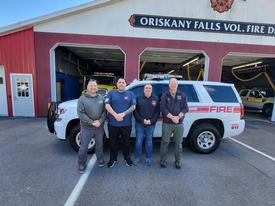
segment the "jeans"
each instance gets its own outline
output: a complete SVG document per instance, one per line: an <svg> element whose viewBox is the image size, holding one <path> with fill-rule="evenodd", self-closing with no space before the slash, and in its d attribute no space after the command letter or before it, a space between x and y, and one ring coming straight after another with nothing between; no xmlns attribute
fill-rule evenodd
<svg viewBox="0 0 275 206"><path fill-rule="evenodd" d="M140 160L141 159L142 149L142 145L144 137L145 134L146 139L145 146L146 154L146 158L148 159L152 159L153 146L152 141L153 134L155 126L156 125L144 126L144 125L137 122L136 121L135 127L136 131L136 135L135 152L135 158L136 160Z"/></svg>

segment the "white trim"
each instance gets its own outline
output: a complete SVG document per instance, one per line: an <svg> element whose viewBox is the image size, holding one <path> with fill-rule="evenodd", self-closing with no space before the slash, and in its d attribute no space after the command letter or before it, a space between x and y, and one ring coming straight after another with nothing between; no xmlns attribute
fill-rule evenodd
<svg viewBox="0 0 275 206"><path fill-rule="evenodd" d="M146 51L160 51L167 52L184 53L192 53L197 54L201 53L203 54L205 58L205 62L204 71L203 81L208 81L209 67L209 58L207 54L204 50L198 50L186 49L168 48L149 47L146 47L139 53L138 70L138 77L137 77L139 80L140 67L140 63L141 55Z"/></svg>
<svg viewBox="0 0 275 206"><path fill-rule="evenodd" d="M62 46L67 47L65 46L76 47L102 49L117 49L121 51L124 55L124 69L123 73L124 79L126 76L126 63L127 59L126 58L126 54L122 48L118 46L114 45L104 45L90 44L72 43L57 42L49 51L50 57L50 74L51 92L51 101L56 101L56 67L55 54L55 50L58 46Z"/></svg>
<svg viewBox="0 0 275 206"><path fill-rule="evenodd" d="M35 114L34 100L33 79L32 74L28 73L10 73L10 84L11 88L12 102L12 108L13 116L15 116L14 101L13 96L14 98L13 91L13 80L12 76L20 75L21 76L27 76L31 77L30 80L31 78L31 82L32 88L31 86L32 98L32 103L33 111L32 115L34 118Z"/></svg>
<svg viewBox="0 0 275 206"><path fill-rule="evenodd" d="M5 88L5 95L3 95L7 97L5 99L6 101L6 114L0 115L1 116L8 116L8 104L7 93L7 89L6 76L5 69L4 65L0 65L0 70L2 67L3 71L3 84Z"/></svg>
<svg viewBox="0 0 275 206"><path fill-rule="evenodd" d="M49 50L50 58L50 82L51 86L50 84L51 92L51 101L56 101L56 70L55 53L55 48L57 48L58 44L56 44Z"/></svg>
<svg viewBox="0 0 275 206"><path fill-rule="evenodd" d="M270 121L275 122L275 104L273 103L273 107L272 115ZM275 102L275 97L274 95L274 100L272 101Z"/></svg>
<svg viewBox="0 0 275 206"><path fill-rule="evenodd" d="M39 24L54 20L60 18L74 14L80 13L88 10L96 8L106 6L104 5L109 5L123 0L95 0L90 2L66 9L56 12L55 12L45 15L20 22L0 28L0 36L6 35L10 33L16 32L27 28L30 28Z"/></svg>
<svg viewBox="0 0 275 206"><path fill-rule="evenodd" d="M204 51L202 51L202 52L205 57L205 61L204 72L203 81L208 81L209 77L209 73L210 59L206 52Z"/></svg>
<svg viewBox="0 0 275 206"><path fill-rule="evenodd" d="M230 52L226 54L225 57L229 55L231 56L246 57L254 57L269 58L275 58L275 55L273 54L256 53L250 53L234 52Z"/></svg>
<svg viewBox="0 0 275 206"><path fill-rule="evenodd" d="M247 148L265 157L275 162L275 158L264 153L254 148L239 141L233 138L229 137L229 139Z"/></svg>

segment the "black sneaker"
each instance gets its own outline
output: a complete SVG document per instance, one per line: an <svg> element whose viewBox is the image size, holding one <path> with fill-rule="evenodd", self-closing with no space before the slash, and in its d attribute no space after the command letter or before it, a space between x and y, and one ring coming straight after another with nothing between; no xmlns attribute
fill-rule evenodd
<svg viewBox="0 0 275 206"><path fill-rule="evenodd" d="M177 169L181 169L181 162L179 161L175 161L175 168Z"/></svg>
<svg viewBox="0 0 275 206"><path fill-rule="evenodd" d="M162 168L166 168L167 164L167 162L163 160L161 160L160 163L160 167Z"/></svg>
<svg viewBox="0 0 275 206"><path fill-rule="evenodd" d="M125 162L126 166L132 166L133 164L132 160L130 158L126 158L128 159L125 159Z"/></svg>
<svg viewBox="0 0 275 206"><path fill-rule="evenodd" d="M86 166L84 165L79 165L79 173L82 174L85 172Z"/></svg>
<svg viewBox="0 0 275 206"><path fill-rule="evenodd" d="M110 169L111 168L115 165L116 161L112 160L110 160L107 165Z"/></svg>

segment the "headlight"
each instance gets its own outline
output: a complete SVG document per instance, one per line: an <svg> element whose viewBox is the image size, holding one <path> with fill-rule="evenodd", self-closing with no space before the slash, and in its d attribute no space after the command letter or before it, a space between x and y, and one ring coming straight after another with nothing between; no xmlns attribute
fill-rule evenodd
<svg viewBox="0 0 275 206"><path fill-rule="evenodd" d="M59 115L63 114L68 110L65 108L58 108L58 113Z"/></svg>

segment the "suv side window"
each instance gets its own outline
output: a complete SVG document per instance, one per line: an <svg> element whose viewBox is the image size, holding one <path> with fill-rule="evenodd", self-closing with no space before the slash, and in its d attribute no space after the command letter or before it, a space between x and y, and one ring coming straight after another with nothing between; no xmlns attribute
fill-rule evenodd
<svg viewBox="0 0 275 206"><path fill-rule="evenodd" d="M188 103L189 102L199 102L199 100L195 90L193 86L194 85L187 84L181 85L183 84L179 84L178 89L183 92L184 92L185 96L186 95ZM163 93L166 91L168 91L168 85L162 85L162 89Z"/></svg>
<svg viewBox="0 0 275 206"><path fill-rule="evenodd" d="M260 98L261 98L260 92L256 90L252 91L251 91L249 95L249 97Z"/></svg>
<svg viewBox="0 0 275 206"><path fill-rule="evenodd" d="M238 101L238 100L234 92L230 86L222 86L208 85L204 85L204 86L211 98L214 102L224 102L237 103Z"/></svg>
<svg viewBox="0 0 275 206"><path fill-rule="evenodd" d="M143 94L144 94L144 86L138 86L129 90L132 91L134 93L135 97L139 96Z"/></svg>
<svg viewBox="0 0 275 206"><path fill-rule="evenodd" d="M135 97L139 96L144 94L144 85L140 85L142 86L138 86L131 89L129 90L132 91L134 93ZM152 84L153 90L152 92L154 96L156 96L160 98L162 94L162 91L160 85L156 84Z"/></svg>
<svg viewBox="0 0 275 206"><path fill-rule="evenodd" d="M159 99L160 100L163 93L164 92L161 84L154 84L152 85L153 87L153 95L157 96Z"/></svg>
<svg viewBox="0 0 275 206"><path fill-rule="evenodd" d="M185 84L187 85L179 85L179 87L178 87L180 91L184 92L187 97L187 101L190 102L199 102L199 100L196 92L193 86L194 85Z"/></svg>

